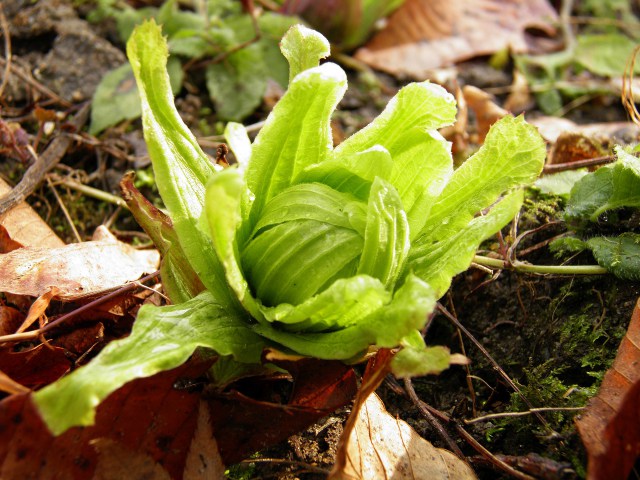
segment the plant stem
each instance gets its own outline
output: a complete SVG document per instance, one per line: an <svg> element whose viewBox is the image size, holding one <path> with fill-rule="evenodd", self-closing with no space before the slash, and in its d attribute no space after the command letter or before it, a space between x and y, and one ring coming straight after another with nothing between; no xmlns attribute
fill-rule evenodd
<svg viewBox="0 0 640 480"><path fill-rule="evenodd" d="M473 262L487 267L512 270L519 272L542 274L573 275L600 275L609 273L606 268L596 265L535 265L524 262L517 261L510 263L503 260L477 255L473 258Z"/></svg>

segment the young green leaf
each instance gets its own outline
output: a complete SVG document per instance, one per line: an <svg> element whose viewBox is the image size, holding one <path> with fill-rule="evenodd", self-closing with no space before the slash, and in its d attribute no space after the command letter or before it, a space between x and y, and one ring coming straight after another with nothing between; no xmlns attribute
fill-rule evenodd
<svg viewBox="0 0 640 480"><path fill-rule="evenodd" d="M403 348L394 356L391 366L393 374L399 378L406 378L420 375L437 374L448 368L452 362L452 356L447 348L441 346L427 347L421 334L417 330L403 339L402 344Z"/></svg>
<svg viewBox="0 0 640 480"><path fill-rule="evenodd" d="M370 193L363 249L358 268L358 274L366 274L378 279L388 288L392 290L400 272L404 265L410 246L408 222L398 193L392 185L379 177L374 180Z"/></svg>
<svg viewBox="0 0 640 480"><path fill-rule="evenodd" d="M174 105L166 68L168 52L166 43L159 28L151 21L143 24L134 31L127 45L127 51L140 91L142 105L144 134L152 161L158 188L172 220L183 250L193 268L208 289L222 293L228 291L223 270L207 235L197 227L204 203L205 185L215 170L213 164L202 151L193 135L181 119Z"/></svg>
<svg viewBox="0 0 640 480"><path fill-rule="evenodd" d="M409 275L404 284L396 292L391 301L381 307L352 325L334 331L314 333L289 332L270 325L260 324L253 327L255 332L300 354L323 359L350 359L362 353L370 345L391 348L399 345L404 337L422 327L428 314L433 310L436 302L435 292L429 285L413 275Z"/></svg>
<svg viewBox="0 0 640 480"><path fill-rule="evenodd" d="M283 38L281 42L281 51L289 63L289 84L300 73L308 69L313 68L318 66L321 59L328 57L330 53L330 44L321 34L302 25L294 25Z"/></svg>
<svg viewBox="0 0 640 480"><path fill-rule="evenodd" d="M243 125L235 122L229 122L226 126L224 132L225 139L234 155L242 171L248 165L251 155L251 143L247 131Z"/></svg>
<svg viewBox="0 0 640 480"><path fill-rule="evenodd" d="M224 268L227 282L244 308L257 320L263 320L257 302L252 295L240 266L239 253L236 241L237 232L241 229L242 219L242 208L243 198L247 193L246 185L240 173L235 168L227 168L212 178L207 187L205 206L205 213L210 234L216 253Z"/></svg>
<svg viewBox="0 0 640 480"><path fill-rule="evenodd" d="M565 212L565 217L568 222L580 227L589 222L596 222L600 215L608 211L623 207L640 207L640 160L618 147L616 151L618 159L615 163L605 166L590 174L583 177L573 188Z"/></svg>
<svg viewBox="0 0 640 480"><path fill-rule="evenodd" d="M406 136L411 134L414 130L425 132L443 127L452 124L455 119L456 112L455 99L441 87L427 82L411 84L401 89L384 110L373 122L341 143L335 150L334 157L340 159L345 159L355 153L367 150L375 145L381 145L394 157L413 145L413 141L408 146L405 142ZM403 189L398 186L399 191Z"/></svg>
<svg viewBox="0 0 640 480"><path fill-rule="evenodd" d="M521 207L523 199L523 192L519 190L508 195L495 205L486 215L477 217L445 239L435 243L430 241L428 236L419 237L413 244L405 270L418 276L431 285L439 297L445 293L449 287L453 276L467 269L482 241L494 234L507 224L515 215Z"/></svg>
<svg viewBox="0 0 640 480"><path fill-rule="evenodd" d="M490 130L481 149L456 170L433 206L430 214L421 234L432 240L443 240L464 228L477 212L489 207L506 190L530 183L537 178L542 169L546 155L546 149L543 141L535 128L525 122L523 116L515 117L507 116L498 121Z"/></svg>
<svg viewBox="0 0 640 480"><path fill-rule="evenodd" d="M197 347L208 347L222 355L233 355L239 362L258 363L265 342L249 329L243 314L222 304L211 292L204 292L198 296L182 304L163 307L143 306L140 310L130 336L110 343L90 363L55 383L35 393L33 399L52 432L57 435L75 425L92 425L96 406L111 393L131 380L150 376L158 372L176 367L185 362Z"/></svg>
<svg viewBox="0 0 640 480"><path fill-rule="evenodd" d="M296 76L286 93L274 108L253 144L252 160L246 171L246 178L249 189L255 197L252 207L251 216L252 224L258 218L266 202L292 184L293 179L303 170L310 165L322 162L330 153L332 145L330 123L330 116L346 89L346 74L335 64L328 63L321 66L307 70Z"/></svg>
<svg viewBox="0 0 640 480"><path fill-rule="evenodd" d="M640 235L630 232L626 232L616 237L608 237L600 236L589 239L586 243L591 250L599 265L605 268L618 277L622 279L636 281L640 280Z"/></svg>

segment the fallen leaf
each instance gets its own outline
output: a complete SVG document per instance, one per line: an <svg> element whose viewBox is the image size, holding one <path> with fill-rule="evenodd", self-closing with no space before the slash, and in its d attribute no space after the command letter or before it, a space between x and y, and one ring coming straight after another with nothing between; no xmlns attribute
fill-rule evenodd
<svg viewBox="0 0 640 480"><path fill-rule="evenodd" d="M345 449L346 462L343 470L333 470L329 478L345 480L392 479L396 480L409 479L414 480L463 479L476 479L475 474L466 463L447 450L437 448L421 437L405 422L392 417L385 409L383 403L376 394L371 393L359 411L355 427L341 448Z"/></svg>
<svg viewBox="0 0 640 480"><path fill-rule="evenodd" d="M617 122L595 123L579 125L569 119L550 116L541 116L527 121L535 126L546 141L550 143L555 143L561 135L566 132L578 133L587 136L597 136L601 143L606 142L616 144L630 144L640 141L640 127L631 122Z"/></svg>
<svg viewBox="0 0 640 480"><path fill-rule="evenodd" d="M156 480L170 480L171 478L164 468L152 459L149 455L124 446L114 440L103 438L90 442L98 452L98 458L96 468L92 478L95 480L111 480L129 478L135 479Z"/></svg>
<svg viewBox="0 0 640 480"><path fill-rule="evenodd" d="M423 80L435 69L480 55L487 55L509 48L514 52L522 53L532 51L530 41L525 32L527 28L535 27L551 36L554 32L552 24L558 16L547 0L453 0L448 2L428 0L407 0L398 10L391 15L385 28L377 34L363 47L356 51L355 58L377 69L396 75L406 75Z"/></svg>
<svg viewBox="0 0 640 480"><path fill-rule="evenodd" d="M24 320L24 315L18 310L12 307L0 305L0 336L14 333Z"/></svg>
<svg viewBox="0 0 640 480"><path fill-rule="evenodd" d="M71 300L100 293L120 286L127 282L136 280L146 273L150 273L156 270L159 264L159 253L155 250L137 250L129 245L119 241L109 234L105 227L99 227L96 240L55 248L25 247L0 256L0 291L23 295L39 296L47 292L53 285L59 289L58 299Z"/></svg>
<svg viewBox="0 0 640 480"><path fill-rule="evenodd" d="M17 329L16 333L20 333L26 331L34 322L43 317L52 299L59 294L59 288L52 286L35 300L30 307L26 318L20 327Z"/></svg>
<svg viewBox="0 0 640 480"><path fill-rule="evenodd" d="M470 109L474 112L476 119L478 137L475 143L482 144L491 126L500 119L509 114L508 111L497 105L493 96L474 86L467 85L463 87L462 92L466 103Z"/></svg>
<svg viewBox="0 0 640 480"><path fill-rule="evenodd" d="M16 381L30 389L34 389L49 384L56 380L69 371L71 363L67 357L63 348L49 346L41 344L34 348L17 352L13 352L5 350L0 351L0 369Z"/></svg>
<svg viewBox="0 0 640 480"><path fill-rule="evenodd" d="M29 392L29 389L25 387L8 376L4 372L0 371L0 391L2 391L11 394L23 394Z"/></svg>
<svg viewBox="0 0 640 480"><path fill-rule="evenodd" d="M225 478L225 468L219 453L217 443L214 437L210 421L211 415L206 402L201 401L199 405L197 425L187 457L186 462L183 480L217 480Z"/></svg>
<svg viewBox="0 0 640 480"><path fill-rule="evenodd" d="M234 464L256 452L286 439L351 401L356 392L356 381L352 368L336 361L325 361L313 359L305 359L294 369L288 364L277 364L286 368L291 368L294 379L294 389L288 401L282 401L273 394L278 391L272 379L265 379L264 384L258 379L251 379L248 389L252 395L235 391L220 394L208 400L210 411L214 413L212 420L213 431L217 439L220 453L225 464Z"/></svg>
<svg viewBox="0 0 640 480"><path fill-rule="evenodd" d="M99 322L97 323L86 327L74 328L74 330L66 334L61 335L57 337L51 343L62 348L75 355L80 356L84 354L94 347L95 345L104 340L104 325Z"/></svg>
<svg viewBox="0 0 640 480"><path fill-rule="evenodd" d="M33 246L53 248L62 247L64 243L31 207L25 202L21 202L17 206L0 216L0 225L6 229L13 240L25 246ZM0 199L11 191L11 187L0 178Z"/></svg>
<svg viewBox="0 0 640 480"><path fill-rule="evenodd" d="M3 433L0 437L0 478L7 480L34 478L43 479L92 478L100 456L94 445L107 445L102 454L102 463L110 445L103 440L114 442L126 450L135 451L161 465L171 478L182 478L187 454L197 423L197 415L201 392L182 389L175 386L186 382L190 383L202 376L210 366L212 362L192 361L178 368L149 377L131 382L112 394L98 407L95 426L85 428L74 427L58 437L53 437L41 419L28 394L10 396L0 402L0 429ZM127 474L109 478L137 478Z"/></svg>
<svg viewBox="0 0 640 480"><path fill-rule="evenodd" d="M597 396L591 399L584 414L580 415L576 421L577 427L588 454L588 465L587 478L592 480L601 479L623 479L628 477L640 453L640 299L636 305L626 334L621 343L613 366L606 373Z"/></svg>

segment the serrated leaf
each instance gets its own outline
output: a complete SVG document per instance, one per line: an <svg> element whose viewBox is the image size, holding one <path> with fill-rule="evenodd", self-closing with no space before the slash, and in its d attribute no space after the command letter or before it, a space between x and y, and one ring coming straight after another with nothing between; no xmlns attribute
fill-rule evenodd
<svg viewBox="0 0 640 480"><path fill-rule="evenodd" d="M174 104L166 71L167 45L160 28L152 20L137 27L127 45L127 51L140 91L142 106L144 135L153 164L154 172L160 194L168 210L181 243L182 248L191 265L205 286L218 295L226 295L231 302L223 270L206 233L200 230L199 223L204 203L205 185L216 169L201 149L194 136L183 122Z"/></svg>
<svg viewBox="0 0 640 480"><path fill-rule="evenodd" d="M506 116L492 126L481 149L456 170L433 206L431 212L421 233L433 241L444 239L461 231L478 212L490 206L501 194L509 189L530 183L538 176L542 169L546 155L545 144L535 128L525 122L523 117Z"/></svg>
<svg viewBox="0 0 640 480"><path fill-rule="evenodd" d="M297 75L305 70L319 66L320 60L330 55L330 44L321 34L302 25L293 25L283 38L280 47L282 52L289 64L289 83Z"/></svg>
<svg viewBox="0 0 640 480"><path fill-rule="evenodd" d="M579 227L588 222L596 222L600 215L610 210L625 207L640 207L640 160L618 147L616 151L618 159L615 163L602 167L590 174L583 177L573 188L565 211L566 222L572 223Z"/></svg>
<svg viewBox="0 0 640 480"><path fill-rule="evenodd" d="M303 170L310 165L321 162L329 155L332 145L330 123L330 116L346 89L346 74L336 64L326 63L319 67L307 70L296 76L286 93L274 108L253 144L252 160L246 171L247 185L255 197L252 207L251 217L252 223L258 218L266 202L292 184L293 179Z"/></svg>
<svg viewBox="0 0 640 480"><path fill-rule="evenodd" d="M437 242L431 242L428 236L420 237L413 243L405 270L411 272L430 284L437 291L438 298L446 292L450 285L453 276L467 269L482 241L494 234L507 224L520 209L523 199L523 191L517 191L510 194L500 201L485 215L477 217L470 221L467 226L459 229L444 240Z"/></svg>
<svg viewBox="0 0 640 480"><path fill-rule="evenodd" d="M616 237L595 237L586 241L587 245L591 250L599 265L605 268L618 277L622 279L636 281L640 280L640 234L626 232Z"/></svg>
<svg viewBox="0 0 640 480"><path fill-rule="evenodd" d="M140 310L130 336L110 343L90 363L55 383L35 393L33 398L41 414L54 434L58 435L74 425L92 425L95 415L95 409L101 401L118 388L133 379L148 377L158 372L179 366L191 356L197 347L208 347L223 355L232 355L241 362L259 363L264 341L250 330L243 315L219 302L210 292L204 292L193 299L182 304L163 307L145 305Z"/></svg>

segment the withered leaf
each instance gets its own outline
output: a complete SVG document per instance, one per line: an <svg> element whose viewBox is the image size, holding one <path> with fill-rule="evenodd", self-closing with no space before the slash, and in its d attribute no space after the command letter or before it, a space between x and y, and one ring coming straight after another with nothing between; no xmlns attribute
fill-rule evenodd
<svg viewBox="0 0 640 480"><path fill-rule="evenodd" d="M406 75L423 80L435 69L477 56L490 54L508 48L516 52L525 52L531 50L524 30L533 25L550 34L553 30L550 22L556 18L556 13L547 0L453 0L449 1L417 0L408 0L389 18L386 28L373 37L371 41L357 51L355 57L375 68L397 75Z"/></svg>
<svg viewBox="0 0 640 480"><path fill-rule="evenodd" d="M27 247L0 255L0 291L23 295L39 296L56 286L59 290L57 297L66 300L71 300L116 288L127 282L136 280L146 273L150 273L156 270L159 264L159 253L155 250L138 250L114 238L105 227L99 227L92 241L68 245L58 248Z"/></svg>
<svg viewBox="0 0 640 480"><path fill-rule="evenodd" d="M576 421L579 432L588 454L588 466L587 479L627 478L636 460L640 454L640 299L636 305L626 334L621 343L612 368L606 373L597 396L591 399L585 412Z"/></svg>
<svg viewBox="0 0 640 480"><path fill-rule="evenodd" d="M421 437L405 422L392 417L385 409L383 403L376 394L371 393L360 409L354 428L348 438L341 446L346 461L343 468L332 471L331 480L345 480L388 479L401 480L476 479L475 475L468 465L449 451L437 448Z"/></svg>

